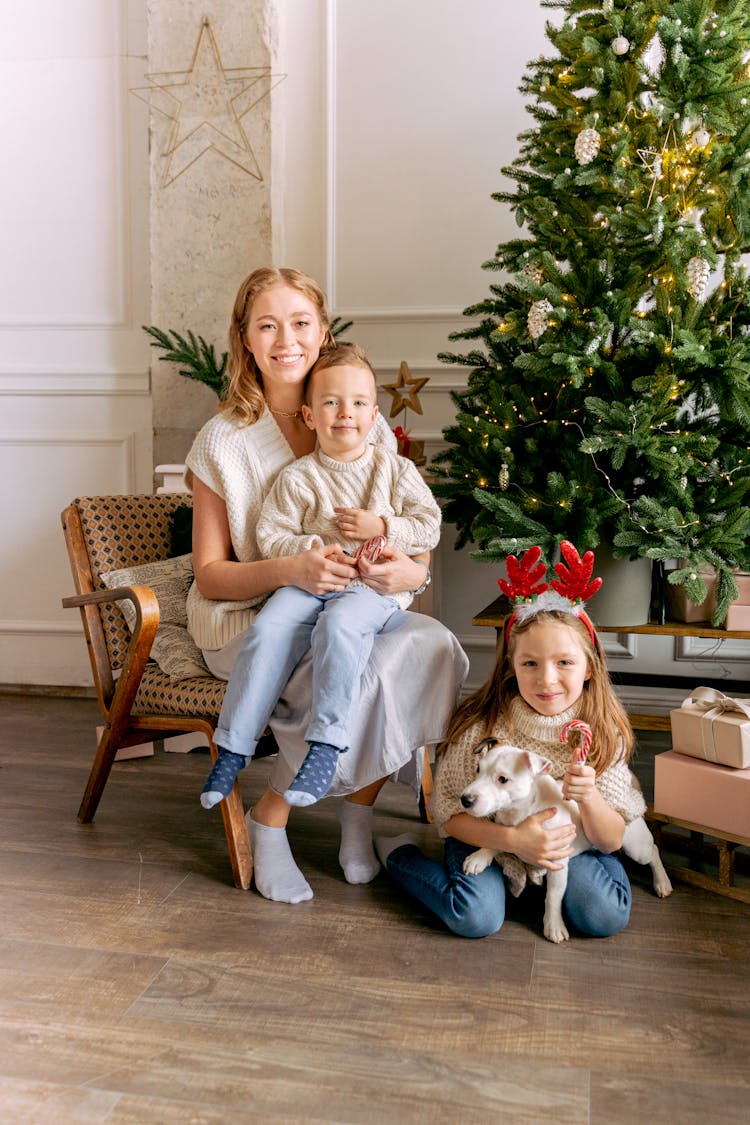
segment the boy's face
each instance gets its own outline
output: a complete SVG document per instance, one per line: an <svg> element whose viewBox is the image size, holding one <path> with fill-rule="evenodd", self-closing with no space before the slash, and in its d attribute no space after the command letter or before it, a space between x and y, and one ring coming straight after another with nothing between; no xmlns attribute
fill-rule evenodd
<svg viewBox="0 0 750 1125"><path fill-rule="evenodd" d="M370 371L356 366L341 365L316 372L313 376L309 391L309 402L302 406L303 417L308 427L316 431L320 448L330 457L343 461L355 460L364 452L369 434L377 414L375 381Z"/></svg>

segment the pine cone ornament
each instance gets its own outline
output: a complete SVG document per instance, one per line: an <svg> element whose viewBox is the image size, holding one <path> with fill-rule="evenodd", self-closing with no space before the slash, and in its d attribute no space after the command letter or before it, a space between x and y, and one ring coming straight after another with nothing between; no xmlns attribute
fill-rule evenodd
<svg viewBox="0 0 750 1125"><path fill-rule="evenodd" d="M536 339L546 331L549 323L549 314L552 310L553 306L547 299L541 299L533 303L530 308L527 318L527 325L529 333L532 339Z"/></svg>
<svg viewBox="0 0 750 1125"><path fill-rule="evenodd" d="M502 463L498 476L498 483L501 490L506 491L508 487L510 479L508 467L507 463Z"/></svg>
<svg viewBox="0 0 750 1125"><path fill-rule="evenodd" d="M537 284L541 285L544 279L544 274L542 268L536 263L529 262L522 268L521 272Z"/></svg>
<svg viewBox="0 0 750 1125"><path fill-rule="evenodd" d="M706 260L699 256L694 256L687 262L686 272L689 283L689 293L694 299L701 301L705 299L707 292L711 269L709 264Z"/></svg>
<svg viewBox="0 0 750 1125"><path fill-rule="evenodd" d="M592 162L598 154L601 142L601 137L597 130L592 128L588 128L581 131L576 139L574 150L577 161L581 165L586 165Z"/></svg>

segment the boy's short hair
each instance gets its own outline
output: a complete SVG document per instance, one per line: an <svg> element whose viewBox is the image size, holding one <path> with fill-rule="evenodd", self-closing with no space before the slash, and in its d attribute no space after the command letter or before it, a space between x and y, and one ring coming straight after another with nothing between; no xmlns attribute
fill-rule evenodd
<svg viewBox="0 0 750 1125"><path fill-rule="evenodd" d="M358 344L343 343L323 350L318 358L306 376L303 385L303 401L309 404L310 388L313 376L317 372L339 366L351 366L367 370L371 373L377 390L377 379L374 371L364 351Z"/></svg>

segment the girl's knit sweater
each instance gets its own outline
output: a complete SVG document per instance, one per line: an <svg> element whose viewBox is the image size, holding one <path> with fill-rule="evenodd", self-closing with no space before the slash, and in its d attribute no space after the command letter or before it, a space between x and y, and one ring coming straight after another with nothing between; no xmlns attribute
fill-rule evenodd
<svg viewBox="0 0 750 1125"><path fill-rule="evenodd" d="M557 716L544 716L531 709L519 695L510 703L510 723L499 723L492 732L486 731L483 723L478 722L447 747L441 757L435 781L431 810L436 824L442 835L446 835L444 825L454 815L465 812L460 800L461 794L476 775L476 760L472 751L482 739L490 735L512 745L540 754L552 762L551 775L557 780L562 780L571 757L571 748L560 740L561 730L565 723L577 717L578 704ZM626 824L644 814L646 805L636 779L624 760L620 759L597 776L596 785L609 805L623 816Z"/></svg>

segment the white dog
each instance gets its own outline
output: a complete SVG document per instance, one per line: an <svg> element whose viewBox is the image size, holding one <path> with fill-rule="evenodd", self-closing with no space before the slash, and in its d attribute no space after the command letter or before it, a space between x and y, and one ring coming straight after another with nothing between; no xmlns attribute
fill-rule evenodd
<svg viewBox="0 0 750 1125"><path fill-rule="evenodd" d="M475 817L485 817L505 825L517 825L534 813L554 807L557 814L545 822L545 827L552 828L572 822L578 831L572 844L574 856L592 847L583 832L577 802L563 799L561 783L550 777L551 762L540 755L500 743L497 739L487 738L473 750L478 757L477 776L462 793L461 802L466 812ZM651 834L643 818L639 817L627 824L621 848L635 861L652 867L654 891L660 898L671 894L672 887ZM567 858L559 870L545 870L547 885L544 920L544 935L549 940L558 943L568 939L569 935L563 921L561 906L568 876ZM490 849L482 848L468 855L462 868L466 874L478 874L490 864L497 853Z"/></svg>

